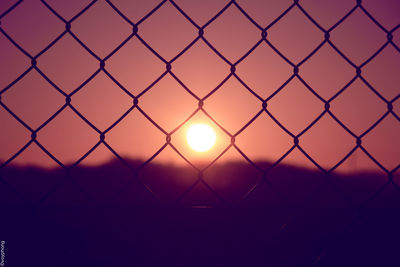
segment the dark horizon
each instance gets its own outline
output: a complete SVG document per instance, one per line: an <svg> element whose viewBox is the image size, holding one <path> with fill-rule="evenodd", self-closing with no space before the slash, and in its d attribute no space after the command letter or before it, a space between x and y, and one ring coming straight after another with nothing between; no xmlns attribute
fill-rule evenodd
<svg viewBox="0 0 400 267"><path fill-rule="evenodd" d="M181 199L180 195L199 177L190 167L185 168L151 163L138 176L159 197L159 201L135 179L131 183L132 173L117 160L98 166L78 166L72 169L69 177L65 177L65 170L59 169L48 170L36 167L21 168L9 166L3 169L2 178L17 189L19 196L3 187L0 196L2 219L0 223L0 231L2 238L7 240L7 261L16 266L27 266L33 262L41 266L131 266L172 266L309 266L311 261L317 266L397 266L392 264L398 262L398 241L400 237L400 193L389 182L386 176L370 174L351 175L347 174L331 176L329 182L323 173L302 168L279 165L269 173L268 182L261 185L243 201L239 201L254 182L261 178L251 165L238 163L222 163L205 172L202 178L214 189L218 196L204 186L194 188ZM376 195L385 185L385 189Z"/></svg>
<svg viewBox="0 0 400 267"><path fill-rule="evenodd" d="M1 174L4 180L16 190L35 197L39 200L47 190L52 191L57 184L68 176L79 191L88 192L96 204L96 194L100 194L99 205L121 189L132 182L134 187L141 192L132 191L132 194L145 194L143 200L138 199L134 200L145 208L147 204L155 204L145 198L153 195L154 200L161 196L158 200L161 207L163 202L172 204L175 200L180 198L180 194L186 194L193 190L200 201L202 192L209 197L214 194L212 203L196 203L199 205L228 207L232 205L240 205L243 197L254 192L260 195L273 193L274 197L281 200L275 204L279 206L282 199L286 201L295 203L294 199L300 195L315 194L319 187L323 188L325 183L332 183L341 195L356 199L356 204L376 197L374 193L386 187L382 195L388 198L396 197L396 185L400 180L400 176L394 174L392 182L385 172L376 172L364 171L352 173L342 172L326 173L320 170L285 164L274 165L270 162L254 162L259 169L247 162L234 161L228 162L216 162L210 166L206 164L197 169L189 165L185 166L173 164L150 162L143 165L144 161L129 159L124 159L125 163L118 159L114 159L100 165L80 165L64 168L60 167L50 169L38 166L27 166L9 165L1 170ZM264 203L255 201L250 204L256 207ZM195 183L195 189L188 189ZM60 194L56 189L52 194ZM126 200L130 201L129 196L125 196ZM203 180L198 182L199 176ZM58 196L61 200L64 196Z"/></svg>

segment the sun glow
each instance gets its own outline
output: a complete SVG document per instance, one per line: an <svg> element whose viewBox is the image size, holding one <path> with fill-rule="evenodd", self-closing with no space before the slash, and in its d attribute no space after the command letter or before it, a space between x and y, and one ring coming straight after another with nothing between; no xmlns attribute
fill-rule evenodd
<svg viewBox="0 0 400 267"><path fill-rule="evenodd" d="M215 143L216 139L216 135L214 131L209 125L205 124L194 124L189 127L189 128L187 132L187 141L190 147L194 150L198 152L204 152L212 148L212 147Z"/></svg>

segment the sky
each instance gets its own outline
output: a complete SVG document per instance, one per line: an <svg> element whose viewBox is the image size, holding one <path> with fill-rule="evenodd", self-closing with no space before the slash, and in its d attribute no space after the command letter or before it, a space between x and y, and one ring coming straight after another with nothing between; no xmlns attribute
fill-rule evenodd
<svg viewBox="0 0 400 267"><path fill-rule="evenodd" d="M264 1L236 0L238 5L230 4L220 16L208 24L209 20L230 3L226 0L210 1L178 0L173 2L200 27L206 25L203 36L207 42L200 38L171 64L171 71L167 72L165 63L173 59L199 36L198 29L170 2L166 2L146 19L141 20L162 1L122 1L112 0L112 4L133 23L138 23L137 33L109 58L110 53L132 34L132 26L113 10L106 1L98 1L72 22L70 31L95 54L95 58L69 33L65 33L54 45L37 57L37 68L67 95L73 92L70 104L100 131L105 131L133 106L133 98L128 95L138 96L138 105L105 135L105 142L122 157L146 160L152 157L166 142L166 133L171 133L171 143L187 159L194 162L211 162L231 144L231 138L220 126L235 137L235 144L252 161L277 161L293 146L293 138L274 121L270 115L294 135L298 135L324 111L324 103L307 88L298 77L293 77L293 65L300 64L298 74L322 99L328 100L355 78L351 85L330 102L330 112L356 135L360 136L388 111L387 103L397 98L392 104L396 117L390 113L377 126L362 137L362 146L388 170L397 168L400 156L400 86L400 29L393 30L393 43L387 43L387 33L400 24L400 2L395 0L364 0L347 19L330 31L330 42L355 65L348 62L324 39L324 32L311 22L296 4L276 23L270 24L292 5L293 1L276 0ZM56 16L40 1L25 0L1 19L0 48L0 83L1 101L4 106L0 106L0 161L7 161L30 141L31 133L6 110L5 105L32 129L37 129L65 104L65 97L46 81L36 69L31 70L14 85L7 87L31 66L31 59L19 50L6 38L4 32L33 58L65 31L65 23ZM68 106L37 132L36 140L63 164L70 164L77 161L99 141L99 135ZM356 140L327 113L299 138L299 146L324 168L331 168L356 146ZM356 1L299 0L301 7L324 29L329 29L356 6ZM187 144L185 134L189 125L200 122L208 124L216 130L217 143L210 151L201 153L193 151ZM31 164L50 167L58 165L34 143L11 162L18 164ZM80 12L90 1L47 0L48 5L67 21ZM358 148L337 170L343 171L375 170L379 168ZM104 144L100 144L81 164L96 165L115 157ZM161 163L185 164L184 160L168 145L154 160ZM295 148L282 162L315 168L299 149ZM233 146L218 161L245 160ZM105 59L105 72L101 71L79 90L74 91L99 69L99 59ZM0 15L17 1L0 1ZM362 10L367 10L383 28L378 27ZM267 28L267 41L263 41L260 28ZM196 111L198 112L178 130L173 131ZM356 78L355 66L361 66L361 78ZM198 109L198 100L205 97L202 111ZM116 79L129 94L123 91L107 74ZM266 111L262 111L262 99L268 99ZM384 45L383 49L373 60L367 60ZM321 48L305 61L308 56L323 42ZM377 90L381 98L368 87L366 82ZM235 63L235 76L231 74L231 64ZM252 22L241 12L238 6L251 17ZM142 112L152 119L162 130L156 127ZM257 44L247 57L236 63ZM270 98L287 81L283 89ZM243 84L247 85L257 96L250 92ZM220 55L214 52L208 44L215 48ZM241 131L256 115L254 121ZM195 95L189 94L182 84ZM213 122L203 111L213 117ZM145 91L155 81L154 86Z"/></svg>

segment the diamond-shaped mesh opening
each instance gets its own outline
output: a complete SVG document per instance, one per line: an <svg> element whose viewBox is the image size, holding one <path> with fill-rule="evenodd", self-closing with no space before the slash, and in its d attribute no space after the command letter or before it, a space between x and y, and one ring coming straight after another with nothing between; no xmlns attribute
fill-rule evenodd
<svg viewBox="0 0 400 267"><path fill-rule="evenodd" d="M163 57L168 60L173 58L191 42L196 38L197 32L195 27L169 2L166 2L150 17L139 26L139 33L142 38Z"/></svg>
<svg viewBox="0 0 400 267"><path fill-rule="evenodd" d="M15 7L12 12L8 13L2 20L2 27L14 41L27 51L31 53L36 54L42 50L60 34L64 30L63 25L53 14L49 13L48 9L38 0L34 0L30 1L26 1L22 2ZM35 13L30 11L35 10Z"/></svg>
<svg viewBox="0 0 400 267"><path fill-rule="evenodd" d="M294 8L288 12L287 15L277 22L268 32L268 38L277 49L290 60L297 63L304 59L308 55L323 41L323 36L319 29L312 23L306 17L299 9ZM302 36L307 36L307 38L302 38ZM295 47L292 43L296 43Z"/></svg>
<svg viewBox="0 0 400 267"><path fill-rule="evenodd" d="M204 97L211 91L218 86L221 81L229 74L229 66L219 57L202 41L199 41L192 46L189 50L175 61L173 67L173 71L185 85L189 87L191 91L199 97Z"/></svg>
<svg viewBox="0 0 400 267"><path fill-rule="evenodd" d="M100 73L84 86L85 87L73 95L71 103L78 111L99 129L104 130L120 118L132 105L132 99L103 73Z"/></svg>
<svg viewBox="0 0 400 267"><path fill-rule="evenodd" d="M218 19L213 21L205 30L205 37L224 57L233 62L240 58L243 55L260 39L260 35L259 31L235 6L231 5ZM243 40L242 42L237 42L238 36L242 36ZM234 22L238 27L230 27Z"/></svg>
<svg viewBox="0 0 400 267"><path fill-rule="evenodd" d="M101 57L105 57L110 53L132 33L130 25L123 20L105 1L98 1L88 9L71 24L71 28L73 32L88 48ZM118 27L119 31L115 31L115 27Z"/></svg>
<svg viewBox="0 0 400 267"><path fill-rule="evenodd" d="M387 110L384 102L361 81L357 80L348 87L348 88L332 101L332 112L336 117L340 119L343 124L356 134L361 134L376 122ZM360 99L356 102L352 101L351 99Z"/></svg>
<svg viewBox="0 0 400 267"><path fill-rule="evenodd" d="M287 152L293 145L293 138L283 131L267 114L263 113L236 137L236 144L252 161L261 163L266 161L275 162Z"/></svg>
<svg viewBox="0 0 400 267"><path fill-rule="evenodd" d="M263 98L267 98L275 92L279 88L292 76L293 72L291 66L277 54L266 43L262 43L248 56L243 61L238 64L236 73L253 91Z"/></svg>
<svg viewBox="0 0 400 267"><path fill-rule="evenodd" d="M99 139L99 135L88 125L75 114L70 108L67 108L60 113L38 133L38 141L51 153L63 163L66 164L70 164L76 162L90 150L96 143Z"/></svg>
<svg viewBox="0 0 400 267"><path fill-rule="evenodd" d="M52 116L65 103L62 95L50 84L35 71L31 71L26 75L17 83L11 88L2 94L2 102L13 112L32 128L36 128L38 127Z"/></svg>
<svg viewBox="0 0 400 267"><path fill-rule="evenodd" d="M132 159L147 160L165 144L165 135L147 119L137 109L133 109L129 114L107 133L106 142L121 156L126 159Z"/></svg>
<svg viewBox="0 0 400 267"><path fill-rule="evenodd" d="M98 61L95 59L81 46L70 36L67 35L62 38L44 54L38 59L38 67L45 73L47 77L66 93L70 93L80 86L80 85L98 69Z"/></svg>
<svg viewBox="0 0 400 267"><path fill-rule="evenodd" d="M191 96L176 80L169 75L167 75L161 80L150 90L140 97L139 104L142 109L157 123L164 129L168 131L172 130L185 120L195 110L196 104L196 99Z"/></svg>
<svg viewBox="0 0 400 267"><path fill-rule="evenodd" d="M299 133L315 120L323 110L323 105L320 100L313 95L298 79L293 79L289 84L271 99L268 105L268 109L285 128L295 134Z"/></svg>
<svg viewBox="0 0 400 267"><path fill-rule="evenodd" d="M253 95L238 81L234 78L231 78L223 84L216 92L206 99L204 107L205 109L215 120L232 133L238 131L260 111L261 107L261 102Z"/></svg>
<svg viewBox="0 0 400 267"><path fill-rule="evenodd" d="M333 119L329 116L325 115L308 131L300 137L302 148L313 158L318 159L318 163L324 168L329 169L333 167L349 153L355 145L354 138L347 132Z"/></svg>
<svg viewBox="0 0 400 267"><path fill-rule="evenodd" d="M319 95L325 99L329 99L332 97L350 82L355 75L354 72L354 68L350 65L330 46L325 44L308 60L301 66L301 76Z"/></svg>
<svg viewBox="0 0 400 267"><path fill-rule="evenodd" d="M361 64L374 54L384 43L385 35L374 22L373 22L359 9L357 9L342 23L332 31L332 41L335 45L345 55L351 60L357 64ZM358 45L362 42L362 46Z"/></svg>
<svg viewBox="0 0 400 267"><path fill-rule="evenodd" d="M116 80L130 92L135 95L137 95L144 90L165 72L165 64L158 58L137 39L134 38L130 40L110 58L107 61L106 68Z"/></svg>

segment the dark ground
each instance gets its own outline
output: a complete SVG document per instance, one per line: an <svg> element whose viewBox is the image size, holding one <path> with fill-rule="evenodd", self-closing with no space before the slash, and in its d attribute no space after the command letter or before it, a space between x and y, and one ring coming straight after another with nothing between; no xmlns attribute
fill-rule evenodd
<svg viewBox="0 0 400 267"><path fill-rule="evenodd" d="M282 165L268 174L268 183L264 183L244 200L239 202L241 198L262 176L250 166L240 163L229 163L216 165L204 172L204 180L217 192L217 196L201 183L175 203L185 190L196 181L197 174L189 168L152 164L140 171L139 176L161 200L155 198L135 179L127 186L133 173L116 161L97 167L77 167L71 171L71 176L67 179L63 170L46 170L30 167L7 167L2 170L2 180L17 190L19 196L3 183L0 184L1 217L0 239L5 241L5 266L206 266L400 266L400 193L391 183L373 199L368 201L388 180L385 176L374 173L332 176L328 178L318 172ZM140 162L130 162L134 165Z"/></svg>

